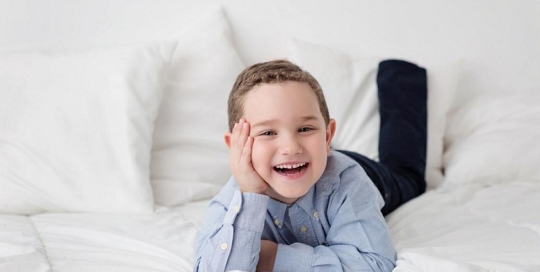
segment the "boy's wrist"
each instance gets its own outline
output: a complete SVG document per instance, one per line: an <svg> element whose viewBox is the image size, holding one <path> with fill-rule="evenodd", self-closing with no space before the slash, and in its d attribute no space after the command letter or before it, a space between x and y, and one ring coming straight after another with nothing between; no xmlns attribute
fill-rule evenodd
<svg viewBox="0 0 540 272"><path fill-rule="evenodd" d="M253 193L257 194L266 195L266 188L262 189L255 188L251 188L247 187L247 188L240 186L239 187L240 191L243 193Z"/></svg>
<svg viewBox="0 0 540 272"><path fill-rule="evenodd" d="M246 183L242 181L238 181L238 178L237 180L238 186L240 191L243 193L253 193L257 194L266 195L267 186L261 186L258 184L252 184Z"/></svg>

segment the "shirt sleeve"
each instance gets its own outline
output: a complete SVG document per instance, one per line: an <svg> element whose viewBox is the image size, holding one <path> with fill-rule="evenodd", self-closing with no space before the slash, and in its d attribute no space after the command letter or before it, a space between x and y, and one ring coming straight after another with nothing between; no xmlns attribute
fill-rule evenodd
<svg viewBox="0 0 540 272"><path fill-rule="evenodd" d="M197 254L194 271L227 271L231 270L254 271L258 262L262 232L268 203L268 196L251 193L242 193L237 189L229 189L234 192L228 194L233 196L228 198L231 200L227 202L226 192L215 197L211 202L207 211L205 222L196 239L197 250Z"/></svg>
<svg viewBox="0 0 540 272"><path fill-rule="evenodd" d="M274 269L278 271L304 271L391 271L395 266L395 250L385 220L380 211L384 202L377 189L369 179L361 167L353 167L342 174L340 184L330 196L327 211L328 220L331 225L326 235L326 244L313 247L300 243L296 243L289 245L279 244Z"/></svg>

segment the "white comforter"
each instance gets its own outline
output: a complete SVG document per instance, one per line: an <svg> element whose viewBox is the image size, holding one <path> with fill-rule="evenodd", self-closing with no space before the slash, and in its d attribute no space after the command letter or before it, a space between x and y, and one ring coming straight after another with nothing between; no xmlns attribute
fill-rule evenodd
<svg viewBox="0 0 540 272"><path fill-rule="evenodd" d="M0 271L26 272L67 271L73 272L98 271L192 271L194 256L193 240L200 225L200 219L208 202L190 204L173 211L159 211L152 215L102 214L43 214L31 216L0 215Z"/></svg>
<svg viewBox="0 0 540 272"><path fill-rule="evenodd" d="M530 182L516 182L488 187L476 186L466 186L431 191L410 202L386 217L398 251L398 266L394 271L540 271L540 186ZM194 256L193 242L208 201L187 204L174 210L163 209L152 215L92 214L42 214L29 217L8 215L0 215L0 271L163 271L192 271Z"/></svg>
<svg viewBox="0 0 540 272"><path fill-rule="evenodd" d="M398 253L398 268L394 271L540 271L540 185L530 182L515 182L487 187L471 185L431 191L405 205L387 218Z"/></svg>

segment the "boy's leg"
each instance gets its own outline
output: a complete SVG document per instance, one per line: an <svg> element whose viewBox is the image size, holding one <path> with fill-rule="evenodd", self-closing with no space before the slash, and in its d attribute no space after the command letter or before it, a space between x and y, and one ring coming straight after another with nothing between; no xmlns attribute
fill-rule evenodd
<svg viewBox="0 0 540 272"><path fill-rule="evenodd" d="M427 139L427 81L426 70L411 63L398 60L388 60L380 63L377 78L380 116L381 122L379 140L379 162L374 161L362 155L350 151L338 150L357 161L364 169L380 191L385 201L385 205L382 210L384 215L388 214L407 201L425 192L426 184L424 177L426 161Z"/></svg>

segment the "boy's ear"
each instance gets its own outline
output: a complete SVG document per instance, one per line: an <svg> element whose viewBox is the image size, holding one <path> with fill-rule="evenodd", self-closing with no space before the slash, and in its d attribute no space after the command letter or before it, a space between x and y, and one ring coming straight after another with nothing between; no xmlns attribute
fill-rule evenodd
<svg viewBox="0 0 540 272"><path fill-rule="evenodd" d="M227 147L230 149L231 143L231 141L232 133L227 131L224 135L224 141Z"/></svg>
<svg viewBox="0 0 540 272"><path fill-rule="evenodd" d="M329 121L329 123L326 130L326 139L327 149L327 153L329 156L331 142L335 134L337 125L336 120L331 118Z"/></svg>

